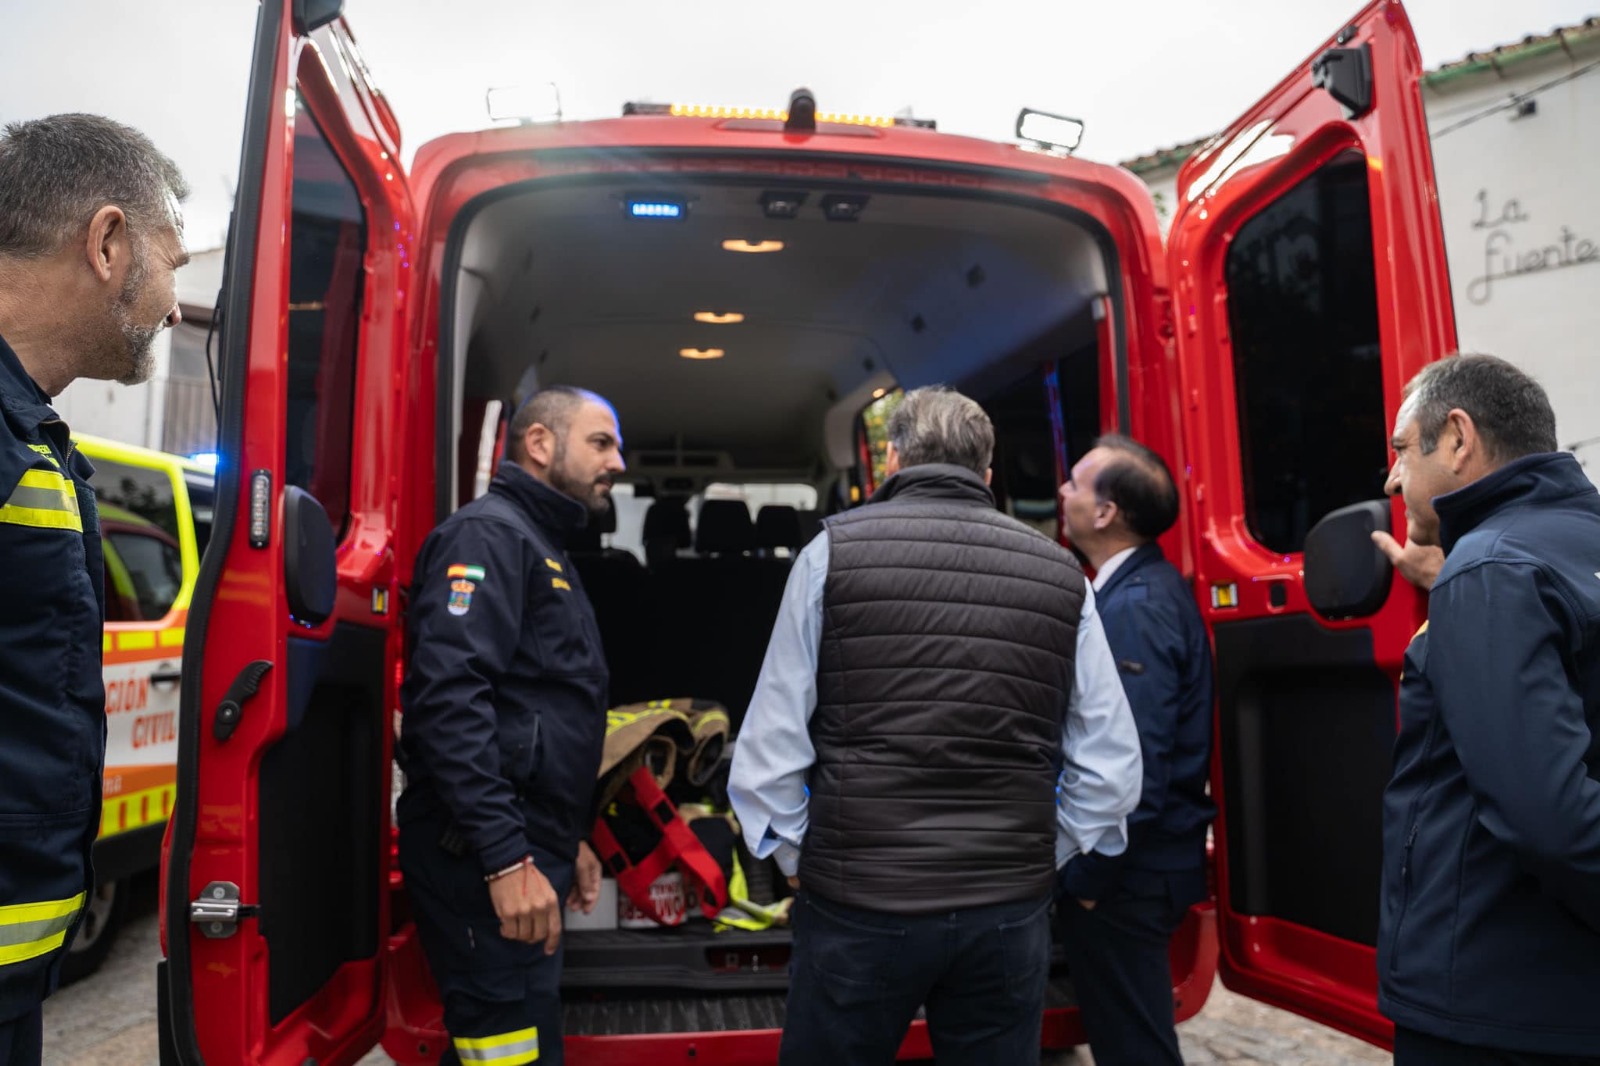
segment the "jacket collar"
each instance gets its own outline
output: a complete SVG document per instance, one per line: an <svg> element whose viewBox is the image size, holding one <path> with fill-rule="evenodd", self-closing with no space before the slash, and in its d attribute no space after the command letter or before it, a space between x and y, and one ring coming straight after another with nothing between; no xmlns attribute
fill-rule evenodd
<svg viewBox="0 0 1600 1066"><path fill-rule="evenodd" d="M563 543L571 534L587 525L588 510L585 505L546 484L515 463L503 460L490 484L489 491L504 495L528 513L540 528L552 534Z"/></svg>
<svg viewBox="0 0 1600 1066"><path fill-rule="evenodd" d="M892 499L905 500L933 499L962 501L991 508L996 507L993 493L980 475L963 467L945 464L921 464L903 469L886 480L871 497L868 503L881 503Z"/></svg>
<svg viewBox="0 0 1600 1066"><path fill-rule="evenodd" d="M1596 489L1584 473L1575 456L1566 451L1525 456L1458 490L1435 498L1433 504L1439 519L1440 543L1447 555L1460 539L1502 509L1525 504L1545 505L1582 495L1595 495Z"/></svg>
<svg viewBox="0 0 1600 1066"><path fill-rule="evenodd" d="M1155 561L1163 560L1164 556L1158 544L1152 541L1139 546L1111 575L1102 588L1095 593L1097 597L1105 597L1127 580L1132 574Z"/></svg>
<svg viewBox="0 0 1600 1066"><path fill-rule="evenodd" d="M50 398L30 377L9 345L0 336L0 403L6 419L24 436L31 436L41 423L58 418L50 404Z"/></svg>

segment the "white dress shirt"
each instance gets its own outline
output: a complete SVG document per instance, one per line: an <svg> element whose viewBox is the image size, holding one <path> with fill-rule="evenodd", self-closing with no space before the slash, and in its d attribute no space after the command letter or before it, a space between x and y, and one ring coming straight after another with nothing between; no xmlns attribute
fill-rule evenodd
<svg viewBox="0 0 1600 1066"><path fill-rule="evenodd" d="M817 758L807 725L817 703L817 667L823 619L823 592L829 564L829 538L824 530L800 553L789 576L761 673L737 739L729 783L730 798L749 849L756 858L774 857L785 876L795 875L808 822L807 773ZM1093 588L1087 587L1077 633L1074 684L1066 707L1062 746L1064 768L1058 780L1056 862L1058 868L1081 851L1117 856L1127 847L1126 818L1137 806L1142 782L1142 763L1136 726L1094 604ZM1112 568L1129 552L1107 561Z"/></svg>

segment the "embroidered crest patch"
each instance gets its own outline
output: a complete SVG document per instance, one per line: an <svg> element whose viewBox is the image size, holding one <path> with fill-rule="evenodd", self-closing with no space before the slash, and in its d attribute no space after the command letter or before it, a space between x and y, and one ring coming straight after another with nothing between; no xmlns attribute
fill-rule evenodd
<svg viewBox="0 0 1600 1066"><path fill-rule="evenodd" d="M482 581L485 577L484 567L459 563L450 565L447 571L447 576L451 578L464 578L470 581Z"/></svg>
<svg viewBox="0 0 1600 1066"><path fill-rule="evenodd" d="M472 581L458 578L450 582L450 591L447 606L448 611L453 615L459 616L467 614L477 585Z"/></svg>

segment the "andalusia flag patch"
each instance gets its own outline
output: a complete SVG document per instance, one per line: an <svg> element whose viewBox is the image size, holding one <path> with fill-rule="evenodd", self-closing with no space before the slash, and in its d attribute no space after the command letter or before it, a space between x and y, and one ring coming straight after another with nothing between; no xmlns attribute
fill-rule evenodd
<svg viewBox="0 0 1600 1066"><path fill-rule="evenodd" d="M452 615L460 616L468 613L476 587L476 582L483 581L486 571L480 566L464 564L451 564L446 573L450 580L447 608Z"/></svg>

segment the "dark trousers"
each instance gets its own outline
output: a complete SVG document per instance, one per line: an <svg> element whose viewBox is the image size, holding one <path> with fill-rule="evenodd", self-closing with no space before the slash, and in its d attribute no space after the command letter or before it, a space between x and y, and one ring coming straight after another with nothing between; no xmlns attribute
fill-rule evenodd
<svg viewBox="0 0 1600 1066"><path fill-rule="evenodd" d="M901 915L845 907L802 890L793 913L794 939L786 1017L779 1058L780 1066L868 1066L891 1063L919 1007L924 1007L934 1054L940 1066L1038 1063L1040 1055L1042 1016L1050 963L1049 900L1033 900L926 915Z"/></svg>
<svg viewBox="0 0 1600 1066"><path fill-rule="evenodd" d="M1165 875L1128 873L1117 891L1088 911L1074 899L1061 898L1058 908L1061 941L1073 981L1088 1041L1097 1066L1183 1066L1175 1028L1172 975L1169 960L1169 940L1183 920L1188 904L1178 880Z"/></svg>
<svg viewBox="0 0 1600 1066"><path fill-rule="evenodd" d="M1396 1066L1600 1066L1600 1056L1549 1055L1493 1049L1462 1044L1396 1026L1394 1060Z"/></svg>
<svg viewBox="0 0 1600 1066"><path fill-rule="evenodd" d="M542 944L530 945L504 938L475 855L455 856L438 845L444 827L435 817L401 823L400 860L420 942L443 1000L444 1020L452 1042L441 1059L441 1066L489 1060L503 1066L516 1066L537 1061L540 1066L559 1066L564 1061L560 980L564 948L546 957ZM563 902L573 882L573 865L534 849L535 862Z"/></svg>
<svg viewBox="0 0 1600 1066"><path fill-rule="evenodd" d="M0 1066L40 1066L42 1058L42 1006L35 1006L32 1010L8 1022L0 1023Z"/></svg>

